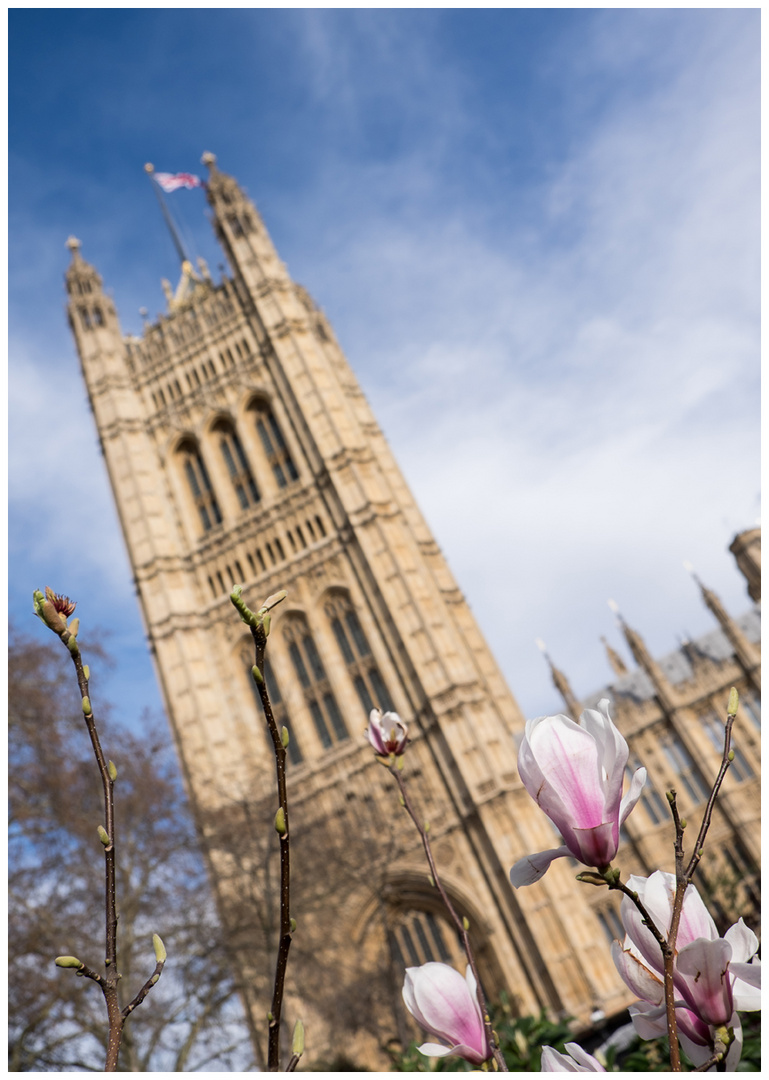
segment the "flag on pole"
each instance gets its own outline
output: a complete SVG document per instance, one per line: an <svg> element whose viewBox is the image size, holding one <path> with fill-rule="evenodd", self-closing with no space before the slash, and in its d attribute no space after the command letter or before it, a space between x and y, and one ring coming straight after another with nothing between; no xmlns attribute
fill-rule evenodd
<svg viewBox="0 0 769 1080"><path fill-rule="evenodd" d="M190 189L203 186L200 178L194 174L186 173L180 173L174 174L159 172L155 172L153 176L163 191L167 193L170 193L182 187Z"/></svg>

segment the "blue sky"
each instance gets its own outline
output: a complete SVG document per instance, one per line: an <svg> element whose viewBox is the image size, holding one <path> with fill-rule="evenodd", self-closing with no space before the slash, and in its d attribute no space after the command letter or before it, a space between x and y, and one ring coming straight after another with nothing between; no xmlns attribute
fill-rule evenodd
<svg viewBox="0 0 769 1080"><path fill-rule="evenodd" d="M207 149L250 191L288 268L327 312L410 484L517 698L529 716L561 706L533 640L541 636L580 696L611 680L599 636L628 656L605 600L611 596L658 655L714 626L681 562L688 559L735 613L750 604L726 546L759 516L759 12L755 10L502 10L17 9L10 11L10 611L25 630L43 634L30 614L32 588L48 584L78 599L83 625L107 628L118 663L102 684L125 721L159 706L124 549L64 313L65 239L74 233L114 294L124 331L141 331L140 307L162 310L161 276L178 279L175 255L142 166L204 173L199 156ZM202 193L182 191L168 200L192 247L215 267L225 259L213 243Z"/></svg>

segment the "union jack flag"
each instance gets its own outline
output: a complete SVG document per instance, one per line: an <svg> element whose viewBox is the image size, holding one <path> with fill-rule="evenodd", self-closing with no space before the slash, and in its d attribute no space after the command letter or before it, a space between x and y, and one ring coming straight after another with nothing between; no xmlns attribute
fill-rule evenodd
<svg viewBox="0 0 769 1080"><path fill-rule="evenodd" d="M159 172L154 172L154 178L164 192L170 193L182 187L190 189L202 186L202 182L200 178L193 174L183 172L174 174Z"/></svg>

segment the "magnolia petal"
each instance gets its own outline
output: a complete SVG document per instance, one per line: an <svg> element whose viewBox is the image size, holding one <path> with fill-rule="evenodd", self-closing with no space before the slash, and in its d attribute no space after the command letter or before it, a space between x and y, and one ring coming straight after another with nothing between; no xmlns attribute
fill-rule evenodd
<svg viewBox="0 0 769 1080"><path fill-rule="evenodd" d="M741 917L737 923L733 924L726 932L724 937L732 945L732 961L744 964L752 958L758 949L758 940L756 934L746 925Z"/></svg>
<svg viewBox="0 0 769 1080"><path fill-rule="evenodd" d="M635 806L641 794L647 778L647 770L642 767L637 770L632 777L630 787L621 802L620 807L619 822L620 826L624 823L626 819Z"/></svg>
<svg viewBox="0 0 769 1080"><path fill-rule="evenodd" d="M550 1047L543 1047L541 1057L540 1072L553 1071L582 1072L592 1071L604 1073L605 1069L595 1058L588 1054L576 1043L566 1043L565 1047L569 1054L563 1054Z"/></svg>
<svg viewBox="0 0 769 1080"><path fill-rule="evenodd" d="M572 853L566 845L559 848L548 850L524 857L517 862L510 871L510 878L512 885L516 888L532 884L541 879L549 867L551 862L558 858L568 856Z"/></svg>
<svg viewBox="0 0 769 1080"><path fill-rule="evenodd" d="M642 1040L650 1040L666 1034L667 1030L666 1010L665 1005L644 1009L638 1003L630 1006L628 1011L635 1031Z"/></svg>
<svg viewBox="0 0 769 1080"><path fill-rule="evenodd" d="M431 1043L424 1043L417 1048L420 1052L427 1056L434 1057L442 1057L453 1053L453 1048L441 1044Z"/></svg>
<svg viewBox="0 0 769 1080"><path fill-rule="evenodd" d="M572 828L590 828L602 824L606 819L605 811L606 797L602 780L598 746L595 739L578 725L566 718L552 717L544 720L532 733L530 740L531 750L546 780L535 796L538 803L559 828L565 839L567 831ZM561 817L565 808L567 817Z"/></svg>
<svg viewBox="0 0 769 1080"><path fill-rule="evenodd" d="M634 948L622 947L618 941L613 941L611 948L612 957L618 972L629 989L641 999L654 1005L660 1005L664 999L664 981L647 966Z"/></svg>
<svg viewBox="0 0 769 1080"><path fill-rule="evenodd" d="M573 855L586 865L601 868L607 867L616 855L618 844L618 830L614 823L607 822L588 829L574 829L574 841L566 837L566 846L570 848Z"/></svg>
<svg viewBox="0 0 769 1080"><path fill-rule="evenodd" d="M761 1009L761 966L760 961L755 960L749 964L731 962L729 971L734 977L732 989L733 998L735 1009L739 1011L755 1011Z"/></svg>
<svg viewBox="0 0 769 1080"><path fill-rule="evenodd" d="M586 1051L578 1044L574 1042L570 1042L564 1044L567 1051L572 1058L587 1071L591 1071L602 1072L606 1071L597 1059Z"/></svg>
<svg viewBox="0 0 769 1080"><path fill-rule="evenodd" d="M611 719L609 712L609 700L605 698L599 701L597 710L585 709L580 719L581 726L594 738L599 750L599 761L602 772L602 782L607 796L606 817L614 818L617 812L622 792L624 773L629 754L627 743Z"/></svg>
<svg viewBox="0 0 769 1080"><path fill-rule="evenodd" d="M714 921L695 886L689 885L685 892L677 940L677 946L679 950L688 944L700 938L717 939L719 935ZM671 879L675 882L675 875L669 875Z"/></svg>
<svg viewBox="0 0 769 1080"><path fill-rule="evenodd" d="M684 976L684 980L677 981L692 1010L708 1025L720 1025L726 1023L734 1011L729 970L732 948L727 940L720 938L713 940L701 938L686 946L677 953L676 966L679 976Z"/></svg>
<svg viewBox="0 0 769 1080"><path fill-rule="evenodd" d="M451 1046L469 1046L479 1062L487 1058L487 1041L483 1020L477 999L470 989L470 982L454 969L444 963L430 962L419 967L407 969L402 992L405 1004L420 1025L427 1031L443 1039Z"/></svg>

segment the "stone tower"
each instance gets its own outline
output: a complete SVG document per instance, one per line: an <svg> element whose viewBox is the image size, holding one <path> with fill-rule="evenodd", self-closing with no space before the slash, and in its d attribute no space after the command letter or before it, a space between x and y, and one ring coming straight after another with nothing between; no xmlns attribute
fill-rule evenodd
<svg viewBox="0 0 769 1080"><path fill-rule="evenodd" d="M304 1015L310 1057L341 1041L327 1022L333 1016L352 1055L376 1064L387 1041L410 1034L399 1002L404 966L435 958L462 964L411 824L398 808L397 792L362 736L370 707L394 708L411 724L405 775L430 826L442 878L459 911L468 916L487 993L506 991L515 1012L574 1016L584 1025L595 1012L613 1013L629 1000L613 969L588 887L574 885L575 865L560 859L537 888L513 892L507 873L517 858L560 842L518 781L514 759L524 720L406 484L325 316L282 264L257 211L241 187L206 153L208 202L231 273L215 284L204 265L184 264L176 293L164 282L168 309L138 337L122 335L115 308L74 239L66 283L71 323L125 538L164 702L259 1047L273 971L274 766L251 684L252 644L228 597L235 582L251 607L281 588L289 597L276 611L268 649L268 682L279 719L291 731L289 776L297 930L290 960L287 1020Z"/></svg>

